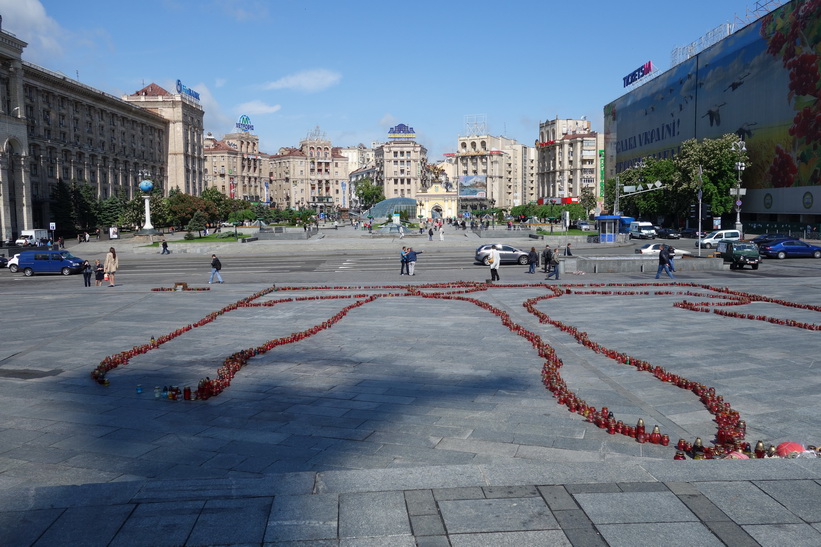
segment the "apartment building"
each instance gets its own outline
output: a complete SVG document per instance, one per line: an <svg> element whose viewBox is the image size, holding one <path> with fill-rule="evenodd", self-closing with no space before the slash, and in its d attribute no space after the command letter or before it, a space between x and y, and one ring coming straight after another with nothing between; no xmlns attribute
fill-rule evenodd
<svg viewBox="0 0 821 547"><path fill-rule="evenodd" d="M427 149L415 141L415 133L412 127L403 124L399 124L388 131L388 142L381 145L375 150L375 183L381 185L386 199L398 197L406 197L415 199L416 193L427 189L429 184L427 168Z"/></svg>
<svg viewBox="0 0 821 547"><path fill-rule="evenodd" d="M445 154L448 163L452 164L456 179L459 184L460 206L462 211L483 210L493 208L509 209L533 200L536 194L535 173L536 156L533 148L520 144L514 139L486 134L480 135L474 134L457 138L457 152Z"/></svg>
<svg viewBox="0 0 821 547"><path fill-rule="evenodd" d="M538 140L536 145L538 152L537 179L538 195L539 199L579 197L585 188L589 188L599 200L603 196L599 156L604 144L602 135L592 130L590 120L556 119L540 123Z"/></svg>
<svg viewBox="0 0 821 547"><path fill-rule="evenodd" d="M95 189L97 197L104 199L121 191L133 198L140 180L148 178L167 189L178 187L196 191L198 187L196 158L201 156L197 139L189 136L202 128L201 106L173 96L153 84L124 100L81 83L64 75L24 61L22 55L27 44L10 33L0 29L0 138L5 144L0 153L0 240L14 239L23 229L48 228L52 219L50 202L53 187L60 181L86 183ZM183 111L181 125L185 125L189 138L170 138L174 123L169 111ZM158 106L151 93L156 93L169 108ZM56 226L57 231L74 229L68 226ZM186 164L191 172L186 176Z"/></svg>
<svg viewBox="0 0 821 547"><path fill-rule="evenodd" d="M259 152L259 137L248 132L241 131L224 135L222 139L218 139L209 132L203 141L205 187L209 188L214 187L229 198L257 202L266 201L266 190L265 183L269 181L265 156Z"/></svg>
<svg viewBox="0 0 821 547"><path fill-rule="evenodd" d="M350 207L349 160L341 154L339 147L334 147L332 142L317 128L299 143L299 147L281 147L277 154L270 155L267 160L273 194L276 198L276 203L283 208L311 208L319 212L327 212Z"/></svg>

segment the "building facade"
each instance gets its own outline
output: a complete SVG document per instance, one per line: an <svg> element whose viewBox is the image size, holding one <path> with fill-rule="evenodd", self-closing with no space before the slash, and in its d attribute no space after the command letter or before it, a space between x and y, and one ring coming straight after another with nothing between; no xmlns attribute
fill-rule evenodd
<svg viewBox="0 0 821 547"><path fill-rule="evenodd" d="M540 123L538 140L536 146L538 151L537 182L539 199L543 200L553 198L579 198L583 190L589 189L599 202L603 195L603 178L599 163L600 152L603 148L603 136L592 130L590 120L556 119Z"/></svg>
<svg viewBox="0 0 821 547"><path fill-rule="evenodd" d="M415 199L416 193L427 189L429 183L427 169L427 149L415 141L415 133L412 127L408 127L404 123L391 128L388 134L388 141L380 146L375 151L375 183L382 186L386 199L397 197L405 197Z"/></svg>
<svg viewBox="0 0 821 547"><path fill-rule="evenodd" d="M198 100L198 95L178 82L178 93L173 94L153 83L131 95L122 96L124 101L156 114L167 120L168 124L166 132L168 141L166 166L167 178L163 183L166 196L171 189L198 196L204 188L203 123L204 111Z"/></svg>
<svg viewBox="0 0 821 547"><path fill-rule="evenodd" d="M227 134L221 139L217 139L209 131L203 142L205 187L213 187L232 199L240 199L256 203L270 200L265 183L269 182L266 159L259 151L259 136L241 131Z"/></svg>
<svg viewBox="0 0 821 547"><path fill-rule="evenodd" d="M821 115L821 99L818 88L821 69L821 44L818 31L821 26L821 13L815 0L792 0L613 101L604 107L606 167L607 177L614 177L648 157L662 159L675 157L683 141L709 139L734 134L746 149L748 160L739 173L746 195L741 206L741 221L746 224L791 223L821 227L821 139L818 120Z"/></svg>
<svg viewBox="0 0 821 547"><path fill-rule="evenodd" d="M534 149L509 138L484 134L459 137L457 141L457 152L446 154L447 162L453 164L460 197L460 207L463 212L498 208L508 210L515 206L527 203L535 198L536 191L535 176L536 157Z"/></svg>
<svg viewBox="0 0 821 547"><path fill-rule="evenodd" d="M348 159L340 153L340 148L333 145L317 127L306 138L301 141L298 148L282 147L277 154L269 156L267 160L273 191L277 198L277 204L282 203L283 208L311 208L321 213L350 208L350 192Z"/></svg>
<svg viewBox="0 0 821 547"><path fill-rule="evenodd" d="M201 168L196 158L202 158L200 139L195 135L202 126L202 109L172 95L161 94L162 99L152 98L146 90L162 90L153 84L126 100L110 95L62 75L24 61L22 55L27 44L10 33L0 30L0 190L0 237L3 241L14 239L23 229L50 228L52 190L58 182L88 184L100 200L119 193L133 197L141 180L148 178L166 189L188 186L189 191L197 191ZM170 139L171 127L184 124L187 137L173 129L180 138ZM57 232L73 232L74 226L55 226ZM184 112L178 125L173 119L172 111Z"/></svg>

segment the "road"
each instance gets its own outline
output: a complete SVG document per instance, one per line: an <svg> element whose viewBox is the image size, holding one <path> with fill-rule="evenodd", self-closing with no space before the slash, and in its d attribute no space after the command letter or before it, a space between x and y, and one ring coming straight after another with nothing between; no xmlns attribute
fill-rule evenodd
<svg viewBox="0 0 821 547"><path fill-rule="evenodd" d="M314 250L301 251L294 246L271 253L249 254L219 254L225 269L222 273L227 283L324 283L339 282L350 283L358 281L364 272L382 282L400 281L398 250L381 248L372 250L352 249L327 250L319 252ZM121 270L117 277L118 284L146 283L167 286L176 282L203 284L207 282L210 269L210 254L180 254L164 256L157 254L121 255ZM425 282L452 280L483 281L488 277L486 268L473 262L473 249L437 246L423 251L417 264L417 275L414 281ZM767 278L782 277L811 277L821 275L821 260L805 259L789 259L785 260L765 259L759 270L686 273L681 276L682 280L704 279L713 281L717 279L742 276ZM0 272L0 292L4 288L24 284L33 288L82 286L81 276L37 276L27 279L21 273L13 274L6 270ZM638 242L631 246L577 249L578 256L634 255L634 248L644 243ZM502 268L503 280L510 282L534 282L542 280L542 275L526 275L526 267L505 264ZM92 260L103 256L83 253L83 247L71 250L78 256ZM648 275L638 273L619 277L634 280L645 279ZM683 249L690 249L690 239L672 243ZM420 249L428 242L414 242ZM606 281L609 274L600 274L601 280Z"/></svg>

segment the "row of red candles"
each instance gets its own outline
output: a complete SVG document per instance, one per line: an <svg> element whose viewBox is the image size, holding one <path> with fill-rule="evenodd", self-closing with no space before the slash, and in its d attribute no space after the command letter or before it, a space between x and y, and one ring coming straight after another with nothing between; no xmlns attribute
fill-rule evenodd
<svg viewBox="0 0 821 547"><path fill-rule="evenodd" d="M621 433L637 438L638 442L654 442L665 445L669 443L669 438L657 431L658 427L649 435L638 435L638 428L621 425L610 416L605 420L601 412L596 416L596 407L588 407L567 389L558 373L561 363L551 347L541 343L541 338L511 321L505 312L478 300L453 296L458 291L427 293L422 290L431 288L460 289L458 293L476 292L488 288L486 284L458 282L426 285L421 287L396 286L392 287L367 287L372 290L391 288L403 289L407 292L375 295L346 308L330 320L305 331L283 338L270 341L259 348L238 352L226 359L218 371L217 379L208 381L201 392L207 397L218 394L227 387L238 370L252 357L279 345L301 340L329 327L344 316L349 309L362 305L380 296L401 296L416 295L428 298L455 299L469 301L491 311L502 318L502 323L512 331L530 340L543 357L552 356L554 363L550 367L550 359L545 364L542 377L547 387L553 391L560 403L567 405L571 411L578 411L599 426L614 434ZM702 395L702 401L715 416L719 427L717 442L727 448L738 448L744 432L738 429L738 413L708 389L707 396ZM573 289L543 285L554 294L528 300L524 306L543 322L550 323L575 336L579 342L594 350L631 365L631 358L589 341L587 334L548 318L528 305L544 298L553 298L562 294L573 294ZM659 366L651 367L649 363L633 360L633 365L640 370L651 370L661 380L698 393L703 386L667 372ZM208 316L192 326L200 326L215 319L224 312L247 306L274 305L273 303L256 303L252 301L274 290L308 290L304 287L281 287L268 289ZM296 300L312 300L363 297L367 294L351 295L329 295L270 301L275 303ZM139 354L191 329L190 325L142 348L134 347ZM352 287L317 287L310 290L328 289L349 290ZM742 293L734 296L751 300L756 296ZM503 287L533 287L533 285L503 285ZM673 291L659 291L655 294L674 294ZM608 291L596 291L597 294L613 294ZM720 296L694 293L693 296ZM629 286L621 284L608 284L604 286ZM579 285L587 288L594 285ZM100 377L91 373L99 381Z"/></svg>

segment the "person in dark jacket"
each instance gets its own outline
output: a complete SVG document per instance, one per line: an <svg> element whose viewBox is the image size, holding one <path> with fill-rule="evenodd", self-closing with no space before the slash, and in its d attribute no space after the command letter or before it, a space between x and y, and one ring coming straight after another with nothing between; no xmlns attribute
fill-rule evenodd
<svg viewBox="0 0 821 547"><path fill-rule="evenodd" d="M539 260L539 256L536 250L533 246L528 254L528 260L529 268L527 273L531 274L535 274L536 266L537 268Z"/></svg>
<svg viewBox="0 0 821 547"><path fill-rule="evenodd" d="M400 268L400 275L407 275L408 273L407 250L407 248L403 246L400 255L400 259L401 263Z"/></svg>
<svg viewBox="0 0 821 547"><path fill-rule="evenodd" d="M409 246L407 253L406 258L407 256L408 271L411 276L415 275L414 270L415 270L415 266L417 259L417 255L422 253L422 251L416 252Z"/></svg>
<svg viewBox="0 0 821 547"><path fill-rule="evenodd" d="M544 247L541 253L541 260L543 267L543 273L548 273L549 269L549 260L552 255L549 244Z"/></svg>
<svg viewBox="0 0 821 547"><path fill-rule="evenodd" d="M211 269L211 275L209 279L209 285L213 282L214 277L216 276L218 283L222 284L223 280L220 273L221 267L221 263L215 254L212 254Z"/></svg>
<svg viewBox="0 0 821 547"><path fill-rule="evenodd" d="M670 259L668 251L666 245L662 244L659 254L659 263L657 273L655 277L658 280L663 270L671 279L675 279L675 278L670 270Z"/></svg>

